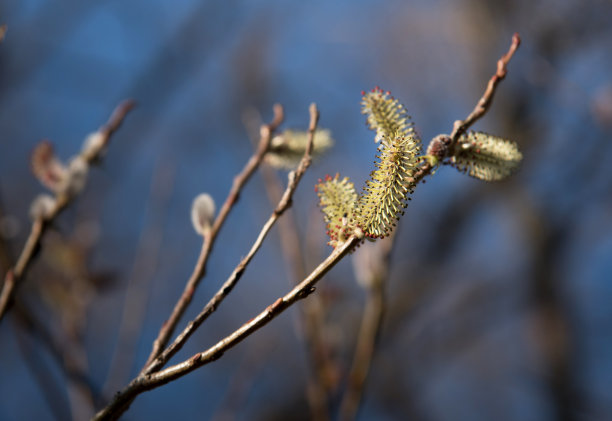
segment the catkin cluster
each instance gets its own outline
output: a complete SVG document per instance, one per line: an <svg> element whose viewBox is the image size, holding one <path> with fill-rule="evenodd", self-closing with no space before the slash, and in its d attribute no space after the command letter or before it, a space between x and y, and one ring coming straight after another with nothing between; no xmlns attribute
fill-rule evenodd
<svg viewBox="0 0 612 421"><path fill-rule="evenodd" d="M370 239L386 237L391 233L417 183L416 173L425 161L431 165L448 164L473 177L487 181L503 180L519 166L522 156L515 143L501 138L478 132L472 132L462 135L454 145L448 135L440 135L432 141L426 155L422 155L421 142L403 105L389 93L377 87L368 93L362 92L362 113L366 115L366 125L376 133L375 140L378 144L375 166L361 193L357 194L352 183L346 178L328 176L315 187L319 197L319 203L324 214L331 246L336 247L341 244L358 228Z"/></svg>

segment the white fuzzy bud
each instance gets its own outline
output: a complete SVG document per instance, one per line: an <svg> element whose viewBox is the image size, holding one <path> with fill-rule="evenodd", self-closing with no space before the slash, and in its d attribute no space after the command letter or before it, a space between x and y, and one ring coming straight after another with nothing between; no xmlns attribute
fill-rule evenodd
<svg viewBox="0 0 612 421"><path fill-rule="evenodd" d="M67 175L60 191L60 193L65 194L70 197L72 197L78 194L82 191L86 184L89 166L86 160L80 156L76 156L69 162Z"/></svg>
<svg viewBox="0 0 612 421"><path fill-rule="evenodd" d="M194 230L201 235L206 235L210 230L214 219L215 211L215 202L209 194L204 193L199 195L194 199L191 210L191 217Z"/></svg>
<svg viewBox="0 0 612 421"><path fill-rule="evenodd" d="M30 216L33 220L42 219L46 219L50 217L53 212L56 205L56 199L50 195L46 194L39 194L33 201L30 207Z"/></svg>
<svg viewBox="0 0 612 421"><path fill-rule="evenodd" d="M83 143L82 150L82 154L84 158L89 160L93 159L102 153L103 148L106 146L107 135L103 134L102 132L96 131L87 136L87 137Z"/></svg>

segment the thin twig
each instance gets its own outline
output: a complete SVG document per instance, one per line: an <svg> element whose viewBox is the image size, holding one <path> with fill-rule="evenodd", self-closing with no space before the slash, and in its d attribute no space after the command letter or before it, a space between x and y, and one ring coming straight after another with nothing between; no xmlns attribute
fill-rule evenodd
<svg viewBox="0 0 612 421"><path fill-rule="evenodd" d="M234 179L229 193L216 218L212 227L204 237L198 260L181 296L177 302L169 318L163 324L153 344L152 350L142 371L144 372L160 354L166 346L178 323L190 302L200 281L205 275L207 261L217 236L227 217L239 197L240 191L261 163L268 149L272 134L282 122L284 114L281 104L276 104L273 109L274 117L270 124L262 126L260 133L260 141L256 152L249 160L243 169Z"/></svg>
<svg viewBox="0 0 612 421"><path fill-rule="evenodd" d="M297 336L304 344L307 362L309 366L307 384L307 398L311 412L311 418L321 421L329 419L328 397L333 387L333 368L325 345L322 336L322 324L323 315L321 297L317 294L302 303L294 321L294 326ZM278 230L282 254L288 274L294 285L300 282L307 274L304 262L304 255L301 245L295 214L292 209L288 209L283 217L278 223ZM269 202L273 205L279 201L283 193L281 180L276 171L270 165L262 165L261 170ZM249 129L257 123L250 124L252 119L247 120L245 116L245 126Z"/></svg>
<svg viewBox="0 0 612 421"><path fill-rule="evenodd" d="M181 349L184 344L200 325L210 316L233 289L242 276L250 262L263 243L270 230L283 213L291 206L293 194L298 184L311 162L311 155L315 131L317 126L319 115L316 105L312 104L308 143L304 154L297 169L289 173L288 180L288 185L279 202L261 231L249 252L236 267L230 276L197 316L187 326L168 348L163 351L156 360L142 372L148 374L158 370L177 352Z"/></svg>
<svg viewBox="0 0 612 421"><path fill-rule="evenodd" d="M382 281L378 286L371 288L368 292L357 342L353 362L348 377L346 390L341 402L340 409L340 420L348 421L355 419L360 406L365 384L369 373L381 327L385 308L384 285Z"/></svg>
<svg viewBox="0 0 612 421"><path fill-rule="evenodd" d="M38 386L43 398L46 402L50 413L58 420L65 419L72 419L69 404L62 392L59 382L54 378L52 370L49 368L40 354L40 351L36 345L29 342L25 332L20 329L16 329L15 333L21 356ZM22 321L12 319L17 323Z"/></svg>
<svg viewBox="0 0 612 421"><path fill-rule="evenodd" d="M66 207L73 202L75 196L64 194L58 194L52 208L44 217L38 217L33 221L30 234L19 257L15 266L6 273L2 291L0 294L0 322L8 310L12 299L15 289L22 280L29 266L39 249L42 236L48 227L62 211ZM119 127L127 114L135 105L134 101L130 100L126 100L117 106L106 124L100 128L99 132L102 136L102 141L103 147L107 145L111 136ZM98 161L106 148L100 147L97 154L81 152L81 156L89 164Z"/></svg>
<svg viewBox="0 0 612 421"><path fill-rule="evenodd" d="M491 78L488 83L485 91L473 110L467 118L463 120L456 120L450 138L453 145L464 132L487 112L490 107L495 92L498 85L505 77L507 73L507 65L517 50L521 42L519 34L515 33L512 38L511 44L507 53L500 58L497 63L497 71Z"/></svg>
<svg viewBox="0 0 612 421"><path fill-rule="evenodd" d="M369 374L381 328L386 306L385 291L389 274L390 256L396 241L398 229L397 227L389 237L373 247L381 247L374 252L374 258L369 260L375 266L370 268L371 273L362 275L368 277L366 301L363 313L352 364L348 376L346 389L341 400L339 415L339 419L348 421L356 418L363 394L366 381Z"/></svg>
<svg viewBox="0 0 612 421"><path fill-rule="evenodd" d="M114 391L128 380L134 362L136 347L144 321L151 288L150 284L156 273L158 266L158 262L163 243L163 223L174 185L175 163L168 164L166 159L162 159L158 164L151 183L148 208L150 213L147 226L142 230L125 296L123 312L117 335L117 340L107 377L103 390L110 393Z"/></svg>
<svg viewBox="0 0 612 421"><path fill-rule="evenodd" d="M290 306L299 300L305 298L312 293L317 282L363 239L363 234L359 229L356 234L349 237L345 243L338 247L316 268L299 284L283 297L279 298L262 312L228 336L207 350L196 354L187 360L158 372L146 375L141 375L135 379L124 389L116 394L112 402L95 416L95 420L117 419L121 414L127 410L132 400L142 392L153 389L185 375L194 370L219 358L227 351L239 343L251 334L264 326L279 315Z"/></svg>
<svg viewBox="0 0 612 421"><path fill-rule="evenodd" d="M101 395L89 377L85 367L78 363L78 358L73 357L73 347L67 347L65 341L59 340L49 333L45 327L22 302L17 301L15 305L15 312L16 320L23 331L27 331L31 336L39 341L43 345L60 368L66 377L68 387L76 393L79 400L83 402L87 407L87 411L90 415L97 404L102 403ZM77 405L72 401L76 395L69 393L72 408L75 409Z"/></svg>

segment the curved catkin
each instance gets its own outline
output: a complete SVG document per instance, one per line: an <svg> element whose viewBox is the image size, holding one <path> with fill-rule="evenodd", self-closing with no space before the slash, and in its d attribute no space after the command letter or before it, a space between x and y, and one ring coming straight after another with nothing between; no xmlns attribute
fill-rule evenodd
<svg viewBox="0 0 612 421"><path fill-rule="evenodd" d="M405 136L398 133L392 137L384 137L379 148L378 160L375 164L376 168L371 174L371 179L367 181L362 194L359 199L358 208L357 224L369 238L381 238L389 235L403 211L409 194L414 190L414 175L419 163L420 144L418 140L411 136Z"/></svg>
<svg viewBox="0 0 612 421"><path fill-rule="evenodd" d="M384 138L399 135L416 137L410 118L404 106L398 100L391 96L389 91L385 92L378 87L369 92L362 92L362 113L367 115L366 123L370 129L376 131L375 141L379 142Z"/></svg>
<svg viewBox="0 0 612 421"><path fill-rule="evenodd" d="M505 139L480 132L470 132L461 136L454 149L450 162L455 167L460 171L466 173L475 178L486 181L498 181L505 178L514 172L518 167L522 159L522 155L515 143Z"/></svg>
<svg viewBox="0 0 612 421"><path fill-rule="evenodd" d="M353 184L347 177L340 179L338 173L333 178L328 175L315 186L315 190L319 198L319 204L325 216L325 221L327 224L327 233L330 238L329 244L335 248L343 243L349 237L355 226L354 221L354 214L358 198Z"/></svg>

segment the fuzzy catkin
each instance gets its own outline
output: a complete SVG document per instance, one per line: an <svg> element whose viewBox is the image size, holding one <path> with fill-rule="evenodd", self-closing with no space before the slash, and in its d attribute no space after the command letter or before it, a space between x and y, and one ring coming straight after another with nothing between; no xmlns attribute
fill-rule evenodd
<svg viewBox="0 0 612 421"><path fill-rule="evenodd" d="M511 175L518 167L522 159L522 155L515 143L509 140L494 136L481 132L471 132L462 135L454 149L450 162L455 167L460 171L466 173L475 178L486 181L499 181Z"/></svg>

